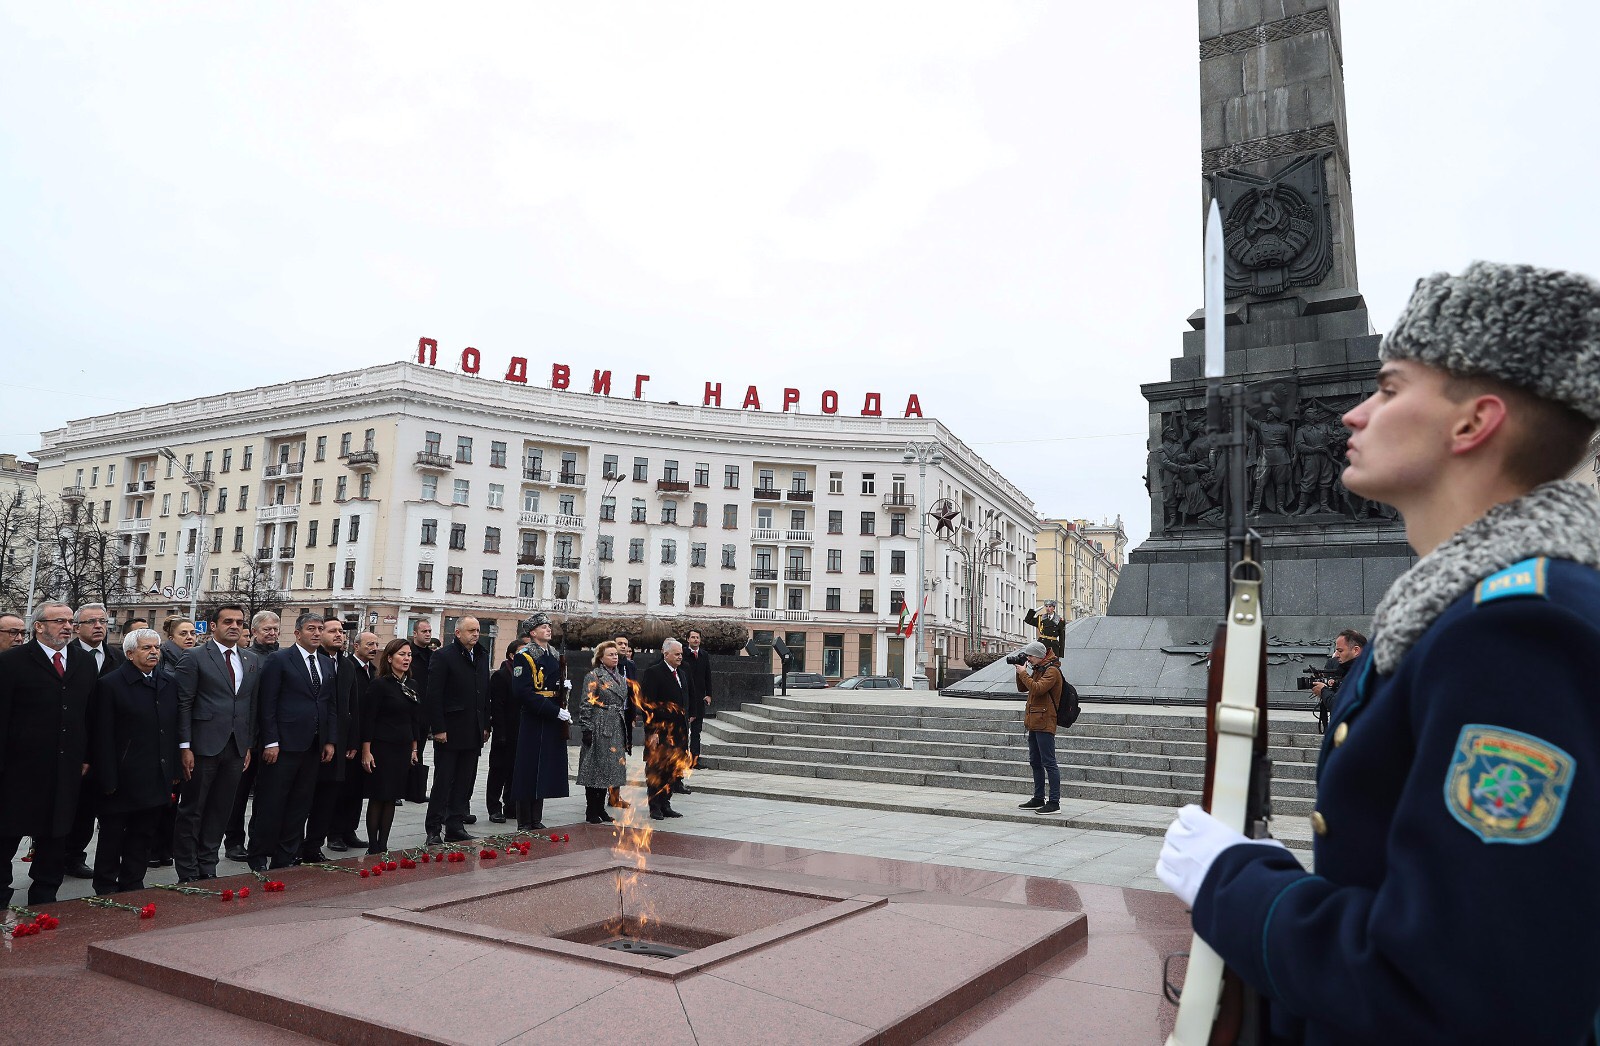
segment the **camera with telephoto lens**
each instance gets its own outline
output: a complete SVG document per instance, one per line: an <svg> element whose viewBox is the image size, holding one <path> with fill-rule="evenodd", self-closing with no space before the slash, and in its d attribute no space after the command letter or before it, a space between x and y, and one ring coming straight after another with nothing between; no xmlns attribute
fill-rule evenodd
<svg viewBox="0 0 1600 1046"><path fill-rule="evenodd" d="M1020 650L1004 657L1005 662L1010 665L1017 666L1025 665L1027 663L1028 655Z"/></svg>
<svg viewBox="0 0 1600 1046"><path fill-rule="evenodd" d="M1296 689L1301 690L1310 690L1318 682L1326 683L1331 682L1334 678L1332 674L1319 669L1308 667L1303 670L1301 674L1296 680Z"/></svg>

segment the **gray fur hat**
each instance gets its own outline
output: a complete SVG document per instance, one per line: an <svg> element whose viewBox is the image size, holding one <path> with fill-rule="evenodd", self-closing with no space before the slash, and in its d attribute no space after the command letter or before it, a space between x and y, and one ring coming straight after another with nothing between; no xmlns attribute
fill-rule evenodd
<svg viewBox="0 0 1600 1046"><path fill-rule="evenodd" d="M1479 261L1471 264L1459 277L1440 272L1419 280L1408 303L1382 343L1382 359L1411 359L1463 377L1482 376L1496 378L1572 409L1600 423L1600 283L1586 276L1565 271Z"/></svg>

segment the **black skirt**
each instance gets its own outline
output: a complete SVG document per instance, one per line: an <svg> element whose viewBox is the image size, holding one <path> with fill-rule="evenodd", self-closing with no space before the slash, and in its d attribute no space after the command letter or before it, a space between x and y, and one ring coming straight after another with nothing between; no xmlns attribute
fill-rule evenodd
<svg viewBox="0 0 1600 1046"><path fill-rule="evenodd" d="M360 771L368 778L365 793L370 800L389 801L405 798L408 772L411 765L411 742L397 742L371 741L370 748L375 764L372 772Z"/></svg>

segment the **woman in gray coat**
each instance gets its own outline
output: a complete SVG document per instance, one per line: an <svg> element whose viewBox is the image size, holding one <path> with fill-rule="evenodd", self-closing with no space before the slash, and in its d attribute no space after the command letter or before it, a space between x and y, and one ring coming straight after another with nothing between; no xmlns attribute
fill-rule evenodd
<svg viewBox="0 0 1600 1046"><path fill-rule="evenodd" d="M620 652L615 642L607 641L596 647L593 668L585 678L583 693L577 704L575 719L582 735L577 782L586 789L586 822L593 824L610 822L614 819L603 808L608 788L623 786L626 782L624 712L630 698L631 686L619 667Z"/></svg>

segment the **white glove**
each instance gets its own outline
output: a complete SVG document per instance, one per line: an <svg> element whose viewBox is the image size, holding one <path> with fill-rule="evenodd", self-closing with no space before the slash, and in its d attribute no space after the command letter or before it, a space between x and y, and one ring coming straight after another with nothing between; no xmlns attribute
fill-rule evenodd
<svg viewBox="0 0 1600 1046"><path fill-rule="evenodd" d="M565 708L558 710L558 720L567 723L572 723L572 718L569 712Z"/></svg>
<svg viewBox="0 0 1600 1046"><path fill-rule="evenodd" d="M562 685L565 690L570 691L572 687L571 679L565 679L562 681Z"/></svg>
<svg viewBox="0 0 1600 1046"><path fill-rule="evenodd" d="M1227 848L1243 843L1265 843L1282 847L1282 843L1274 839L1252 839L1226 825L1196 805L1190 804L1181 808L1177 818L1167 830L1156 868L1158 877L1186 906L1191 907L1208 871L1218 856Z"/></svg>

